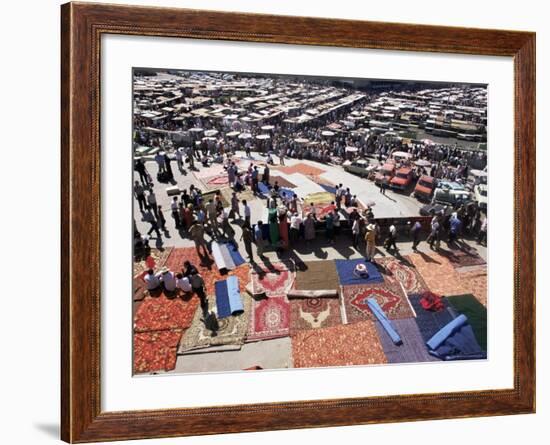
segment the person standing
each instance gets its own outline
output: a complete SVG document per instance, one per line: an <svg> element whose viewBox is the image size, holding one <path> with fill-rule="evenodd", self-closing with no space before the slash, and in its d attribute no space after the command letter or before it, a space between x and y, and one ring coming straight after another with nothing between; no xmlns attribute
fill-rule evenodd
<svg viewBox="0 0 550 445"><path fill-rule="evenodd" d="M366 244L366 260L370 262L373 260L376 250L376 245L375 247L376 239L376 229L375 224L369 223L366 228L365 240Z"/></svg>
<svg viewBox="0 0 550 445"><path fill-rule="evenodd" d="M165 166L167 174L168 180L170 181L174 180L173 172L172 169L171 164L171 160L167 152L164 155Z"/></svg>
<svg viewBox="0 0 550 445"><path fill-rule="evenodd" d="M269 184L270 174L270 170L267 164L266 164L264 168L263 174L262 177L262 181L267 187Z"/></svg>
<svg viewBox="0 0 550 445"><path fill-rule="evenodd" d="M151 211L151 209L147 210L143 217L144 221L148 222L151 226L148 232L148 235L151 235L152 231L156 233L158 239L161 239L161 235L158 226L157 222Z"/></svg>
<svg viewBox="0 0 550 445"><path fill-rule="evenodd" d="M149 180L149 176L144 163L142 159L137 159L139 160L136 160L134 169L137 171L140 177L140 180L143 186L148 186L150 181Z"/></svg>
<svg viewBox="0 0 550 445"><path fill-rule="evenodd" d="M186 230L189 230L193 222L193 208L192 204L189 204L184 208L183 213L183 221Z"/></svg>
<svg viewBox="0 0 550 445"><path fill-rule="evenodd" d="M206 207L206 211L208 220L208 224L209 224L212 230L213 236L216 236L218 232L217 211L216 205L213 199L210 199Z"/></svg>
<svg viewBox="0 0 550 445"><path fill-rule="evenodd" d="M258 189L258 175L259 177L258 167L256 166L255 165L252 171L251 176L252 190L254 194L257 194L259 190Z"/></svg>
<svg viewBox="0 0 550 445"><path fill-rule="evenodd" d="M413 241L412 248L415 251L417 251L417 248L420 242L420 239L422 230L422 226L420 222L416 221L412 226L410 231L411 237Z"/></svg>
<svg viewBox="0 0 550 445"><path fill-rule="evenodd" d="M440 225L439 220L437 216L433 216L431 223L431 228L430 233L427 239L431 249L435 248L434 247L434 242L436 246L436 250L439 249L440 241Z"/></svg>
<svg viewBox="0 0 550 445"><path fill-rule="evenodd" d="M157 163L158 167L158 172L159 174L165 172L166 170L166 166L165 161L164 154L160 152L159 152L155 155L154 159Z"/></svg>
<svg viewBox="0 0 550 445"><path fill-rule="evenodd" d="M204 229L202 225L196 220L189 229L189 233L195 244L196 250L199 256L201 256L200 249L202 246L205 258L210 256L208 251L207 244L204 237Z"/></svg>
<svg viewBox="0 0 550 445"><path fill-rule="evenodd" d="M389 232L388 237L386 241L386 249L388 250L392 249L396 251L398 250L398 248L396 244L397 236L397 229L394 223L392 223L389 228Z"/></svg>
<svg viewBox="0 0 550 445"><path fill-rule="evenodd" d="M487 244L487 217L485 217L482 221L477 240L478 245L479 244Z"/></svg>
<svg viewBox="0 0 550 445"><path fill-rule="evenodd" d="M330 212L326 215L325 220L325 227L327 240L331 243L335 242L334 241L334 221L332 212Z"/></svg>
<svg viewBox="0 0 550 445"><path fill-rule="evenodd" d="M239 200L235 191L232 194L231 201L230 206L231 204L231 210L230 215L233 219L233 220L237 219L237 215L238 216L240 220L241 215L240 214L239 204Z"/></svg>
<svg viewBox="0 0 550 445"><path fill-rule="evenodd" d="M199 297L200 301L201 308L204 310L208 308L208 301L204 287L204 281L203 279L196 269L190 276L189 280L191 284L193 292Z"/></svg>
<svg viewBox="0 0 550 445"><path fill-rule="evenodd" d="M165 232L167 231L166 226L166 220L163 213L162 208L159 204L157 212L158 214L158 224L161 230L162 230Z"/></svg>
<svg viewBox="0 0 550 445"><path fill-rule="evenodd" d="M448 238L449 243L453 243L457 241L462 227L462 222L459 218L456 212L455 211L450 219L449 235Z"/></svg>
<svg viewBox="0 0 550 445"><path fill-rule="evenodd" d="M313 217L313 213L309 212L311 213L308 213L306 218L304 222L304 236L306 243L310 243L309 242L314 240L315 238L315 221Z"/></svg>
<svg viewBox="0 0 550 445"><path fill-rule="evenodd" d="M252 246L253 237L252 234L250 227L245 224L243 226L241 240L243 241L250 263L254 263L253 251Z"/></svg>
<svg viewBox="0 0 550 445"><path fill-rule="evenodd" d="M293 213L290 223L290 240L291 244L295 243L298 241L302 220L299 216L298 213Z"/></svg>
<svg viewBox="0 0 550 445"><path fill-rule="evenodd" d="M356 250L357 249L359 248L359 244L361 229L360 218L358 218L350 219L352 222L352 228L353 246Z"/></svg>
<svg viewBox="0 0 550 445"><path fill-rule="evenodd" d="M178 200L177 196L175 196L172 201L171 206L171 210L172 216L174 220L176 229L179 229L181 224L180 216L178 208Z"/></svg>
<svg viewBox="0 0 550 445"><path fill-rule="evenodd" d="M251 218L251 210L246 200L242 200L243 208L244 206L244 211L245 225L249 226L250 228Z"/></svg>
<svg viewBox="0 0 550 445"><path fill-rule="evenodd" d="M181 148L176 149L175 154L176 159L178 168L178 170L182 173L185 171L184 166L183 157L184 155L183 148L179 147Z"/></svg>
<svg viewBox="0 0 550 445"><path fill-rule="evenodd" d="M260 257L264 257L264 252L265 246L267 241L264 239L263 232L263 222L259 220L255 228L254 233L255 242L257 247L257 252Z"/></svg>
<svg viewBox="0 0 550 445"><path fill-rule="evenodd" d="M146 202L144 186L139 183L139 181L135 181L134 188L134 194L138 202L140 210L142 213L149 208Z"/></svg>

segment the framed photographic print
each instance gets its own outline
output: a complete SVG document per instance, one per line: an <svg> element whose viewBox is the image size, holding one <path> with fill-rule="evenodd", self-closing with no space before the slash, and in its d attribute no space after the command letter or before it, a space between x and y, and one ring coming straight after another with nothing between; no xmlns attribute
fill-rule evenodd
<svg viewBox="0 0 550 445"><path fill-rule="evenodd" d="M528 413L535 411L535 38L534 33L145 7L71 3L62 5L62 439L68 443Z"/></svg>

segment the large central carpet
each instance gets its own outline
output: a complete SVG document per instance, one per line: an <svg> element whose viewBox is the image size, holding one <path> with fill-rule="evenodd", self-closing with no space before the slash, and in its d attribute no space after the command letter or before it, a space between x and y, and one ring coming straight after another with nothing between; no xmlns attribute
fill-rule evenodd
<svg viewBox="0 0 550 445"><path fill-rule="evenodd" d="M487 309L471 294L451 296L446 298L450 304L458 313L463 314L468 318L468 321L472 328L476 339L479 345L483 350L487 350Z"/></svg>
<svg viewBox="0 0 550 445"><path fill-rule="evenodd" d="M441 254L446 257L455 268L460 268L465 267L483 265L487 263L482 257L478 255L476 249L471 248L467 250L459 249L441 250Z"/></svg>
<svg viewBox="0 0 550 445"><path fill-rule="evenodd" d="M387 362L374 325L373 321L365 321L360 323L345 325L341 325L318 329L298 331L291 336L293 361L296 368L341 366L380 364Z"/></svg>
<svg viewBox="0 0 550 445"><path fill-rule="evenodd" d="M315 290L338 289L339 285L338 276L336 266L334 260L327 260L323 261L313 261L303 263L303 267L298 267L296 273L295 288L299 290Z"/></svg>
<svg viewBox="0 0 550 445"><path fill-rule="evenodd" d="M217 175L207 178L202 179L209 188L214 187L219 187L229 185L229 179L227 175L228 174L219 174L221 175Z"/></svg>
<svg viewBox="0 0 550 445"><path fill-rule="evenodd" d="M382 274L387 282L401 284L407 294L416 293L420 293L428 290L428 287L421 275L417 271L410 261L408 257L403 257L404 261L399 260L393 257L385 257L383 258L377 258L376 262L382 266L383 270Z"/></svg>
<svg viewBox="0 0 550 445"><path fill-rule="evenodd" d="M271 175L269 179L269 184L273 187L276 181L278 183L279 187L288 188L292 189L296 187L296 185L284 177L282 176L275 175Z"/></svg>
<svg viewBox="0 0 550 445"><path fill-rule="evenodd" d="M134 334L133 339L133 367L134 373L146 373L168 371L175 369L177 354L177 349L183 330L171 330L169 331L159 331L139 333Z"/></svg>
<svg viewBox="0 0 550 445"><path fill-rule="evenodd" d="M302 330L323 328L342 324L339 299L337 298L312 298L294 299L290 299L290 326L291 332Z"/></svg>
<svg viewBox="0 0 550 445"><path fill-rule="evenodd" d="M402 344L398 345L394 344L390 337L382 326L380 322L375 323L384 352L389 363L408 363L434 361L439 361L430 355L421 334L417 324L414 318L392 320L392 324L402 339Z"/></svg>
<svg viewBox="0 0 550 445"><path fill-rule="evenodd" d="M399 285L394 283L382 283L378 284L343 286L343 298L347 321L350 323L366 320L376 320L367 303L367 298L375 298L377 302L389 319L410 318L413 314L407 301Z"/></svg>
<svg viewBox="0 0 550 445"><path fill-rule="evenodd" d="M243 345L249 322L251 307L251 297L245 294L242 294L244 310L242 314L231 316L219 320L215 316L217 310L214 296L209 297L209 314L205 320L203 310L197 310L190 328L186 331L181 340L178 352L179 353L193 349L232 344L233 345Z"/></svg>
<svg viewBox="0 0 550 445"><path fill-rule="evenodd" d="M256 266L250 273L250 277L254 291L254 294L260 293L259 289L265 290L266 295L271 296L285 295L293 287L296 275L294 265L291 263L286 263L281 262L277 263L274 263L269 266L261 265Z"/></svg>
<svg viewBox="0 0 550 445"><path fill-rule="evenodd" d="M194 296L190 299L186 301L180 298L167 298L163 293L157 297L147 296L138 307L134 319L134 332L144 332L177 329L184 329L189 327L199 304L198 297Z"/></svg>
<svg viewBox="0 0 550 445"><path fill-rule="evenodd" d="M325 170L303 163L298 163L291 166L285 166L277 167L276 169L285 173L290 174L299 173L306 176L316 176L326 172Z"/></svg>
<svg viewBox="0 0 550 445"><path fill-rule="evenodd" d="M290 318L290 305L285 295L281 296L273 296L252 302L252 308L250 314L250 319L248 331L246 338L247 341L256 341L284 337L289 335Z"/></svg>

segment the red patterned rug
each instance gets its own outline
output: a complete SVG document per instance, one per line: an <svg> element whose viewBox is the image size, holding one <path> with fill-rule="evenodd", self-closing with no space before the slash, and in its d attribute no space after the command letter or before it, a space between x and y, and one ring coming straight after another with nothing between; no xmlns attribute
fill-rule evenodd
<svg viewBox="0 0 550 445"><path fill-rule="evenodd" d="M180 298L168 298L163 294L157 297L147 296L139 306L134 317L134 332L139 332L162 331L176 329L185 329L190 326L199 303L198 296L193 296L190 300L186 301Z"/></svg>
<svg viewBox="0 0 550 445"><path fill-rule="evenodd" d="M356 324L341 325L318 329L298 331L291 336L293 362L294 368L341 366L376 364L388 363L385 355L373 321L364 321Z"/></svg>
<svg viewBox="0 0 550 445"><path fill-rule="evenodd" d="M134 334L133 345L133 365L134 373L146 373L164 371L169 371L175 368L177 357L177 348L184 330L157 331Z"/></svg>
<svg viewBox="0 0 550 445"><path fill-rule="evenodd" d="M287 166L277 167L277 170L281 171L287 174L300 173L307 176L316 176L321 174L326 171L304 163L298 163L292 166Z"/></svg>
<svg viewBox="0 0 550 445"><path fill-rule="evenodd" d="M148 257L138 261L134 261L133 266L133 276L138 277L150 268L155 269L161 268L165 264L166 260L172 251L173 247L169 247L162 250L154 248L151 249Z"/></svg>
<svg viewBox="0 0 550 445"><path fill-rule="evenodd" d="M209 186L220 186L229 185L229 179L227 174L222 174L214 176L204 179L202 180Z"/></svg>
<svg viewBox="0 0 550 445"><path fill-rule="evenodd" d="M250 277L255 294L260 292L261 288L265 291L266 295L271 296L285 295L293 287L295 279L295 270L293 265L289 263L284 263L274 263L269 267L259 265L252 270Z"/></svg>
<svg viewBox="0 0 550 445"><path fill-rule="evenodd" d="M200 274L204 280L207 295L215 295L215 282L222 279L226 279L229 276L237 276L239 279L240 291L244 293L246 285L249 283L250 266L247 264L243 264L223 275L219 271L213 261L211 256L209 261L199 256L193 246L188 248L174 248L164 265L174 272L178 272L182 270L184 261L189 260L192 264L196 266Z"/></svg>
<svg viewBox="0 0 550 445"><path fill-rule="evenodd" d="M251 312L249 326L247 336L247 341L256 341L289 336L290 314L290 306L287 298L284 296L272 296L254 302Z"/></svg>
<svg viewBox="0 0 550 445"><path fill-rule="evenodd" d="M296 188L296 185L291 182L285 178L281 176L274 175L270 175L269 181L269 185L274 186L276 181L280 187L289 188Z"/></svg>
<svg viewBox="0 0 550 445"><path fill-rule="evenodd" d="M323 328L342 324L339 299L337 298L305 298L303 299L291 299L290 304L290 328L292 333L298 330L303 330Z"/></svg>
<svg viewBox="0 0 550 445"><path fill-rule="evenodd" d="M413 317L412 311L398 283L390 283L386 282L368 285L352 285L343 287L343 291L344 305L348 323L358 322L366 319L375 320L374 316L367 305L367 298L375 298L389 319L396 319Z"/></svg>
<svg viewBox="0 0 550 445"><path fill-rule="evenodd" d="M422 277L418 272L408 257L404 256L402 261L392 257L378 258L374 261L384 268L382 274L386 282L392 283L401 284L407 294L420 293L429 290L427 285Z"/></svg>

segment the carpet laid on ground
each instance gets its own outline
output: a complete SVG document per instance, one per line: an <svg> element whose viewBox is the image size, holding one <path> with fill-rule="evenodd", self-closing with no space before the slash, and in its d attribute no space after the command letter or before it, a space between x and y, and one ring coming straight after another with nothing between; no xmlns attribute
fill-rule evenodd
<svg viewBox="0 0 550 445"><path fill-rule="evenodd" d="M407 294L416 293L420 293L428 290L428 287L421 275L418 272L407 256L403 256L400 260L393 257L376 258L376 263L382 267L382 274L385 280L389 282L396 282L401 284Z"/></svg>
<svg viewBox="0 0 550 445"><path fill-rule="evenodd" d="M155 331L151 332L135 333L133 337L133 367L134 373L147 373L163 371L169 371L175 368L177 356L177 348L184 330L171 330L169 331Z"/></svg>
<svg viewBox="0 0 550 445"><path fill-rule="evenodd" d="M215 282L222 279L226 279L229 276L238 276L240 292L244 292L245 288L249 281L250 268L248 264L243 264L230 271L223 275L219 271L210 257L210 261L200 258L193 246L188 248L174 248L164 265L174 272L178 272L182 270L184 261L189 260L198 270L205 282L205 287L207 295L214 295L215 291Z"/></svg>
<svg viewBox="0 0 550 445"><path fill-rule="evenodd" d="M195 164L200 169L197 171L193 171L194 176L199 179L203 179L211 177L225 173L225 170L222 164L214 164L208 167L202 167L198 161L196 161Z"/></svg>
<svg viewBox="0 0 550 445"><path fill-rule="evenodd" d="M487 306L487 270L486 266L480 266L474 270L464 271L454 268L446 257L435 252L424 252L421 254L410 254L409 258L426 283L429 289L433 292L443 296L449 295L468 294L473 294L483 305Z"/></svg>
<svg viewBox="0 0 550 445"><path fill-rule="evenodd" d="M296 185L287 179L282 176L275 175L271 175L269 179L269 184L273 187L276 181L280 187L286 188L290 188L291 189L296 187Z"/></svg>
<svg viewBox="0 0 550 445"><path fill-rule="evenodd" d="M319 175L326 172L325 170L303 163L298 163L291 166L277 166L277 170L284 172L282 173L290 174L299 173L306 176L314 176Z"/></svg>
<svg viewBox="0 0 550 445"><path fill-rule="evenodd" d="M335 263L338 275L340 285L354 285L365 284L382 283L384 279L375 263L369 262L362 258L357 259L345 260L335 260ZM355 269L360 264L366 265L368 276L364 277L355 273Z"/></svg>
<svg viewBox="0 0 550 445"><path fill-rule="evenodd" d="M478 255L476 249L471 248L469 249L461 249L441 250L441 254L446 257L455 268L460 268L465 267L483 265L487 263L482 257Z"/></svg>
<svg viewBox="0 0 550 445"><path fill-rule="evenodd" d="M376 320L367 303L368 298L375 298L378 304L389 319L409 318L413 316L411 309L399 285L394 283L381 283L377 284L344 286L342 295L348 323L353 323L365 320Z"/></svg>
<svg viewBox="0 0 550 445"><path fill-rule="evenodd" d="M329 204L335 201L335 196L333 193L325 192L317 192L315 193L311 193L307 195L304 199L304 202L307 204L311 203L318 204Z"/></svg>
<svg viewBox="0 0 550 445"><path fill-rule="evenodd" d="M339 298L294 298L290 300L290 329L292 333L298 330L318 329L342 324Z"/></svg>
<svg viewBox="0 0 550 445"><path fill-rule="evenodd" d="M457 360L486 359L486 352L481 349L475 337L472 327L469 323L467 317L461 314L454 319L433 336L427 343L430 353L441 360Z"/></svg>
<svg viewBox="0 0 550 445"><path fill-rule="evenodd" d="M281 296L272 296L252 302L252 308L250 314L250 320L248 330L246 337L246 341L257 341L289 336L290 316L290 305L285 295Z"/></svg>
<svg viewBox="0 0 550 445"><path fill-rule="evenodd" d="M457 313L465 315L468 319L468 321L472 328L476 339L479 345L483 350L487 350L487 309L471 294L451 296L445 298Z"/></svg>
<svg viewBox="0 0 550 445"><path fill-rule="evenodd" d="M296 331L291 337L294 368L319 367L381 364L387 362L373 321L365 321L360 323L341 325L318 329Z"/></svg>
<svg viewBox="0 0 550 445"><path fill-rule="evenodd" d="M227 175L228 174L219 174L221 175L216 175L208 178L204 178L203 181L210 187L214 186L219 187L229 185L229 179Z"/></svg>
<svg viewBox="0 0 550 445"><path fill-rule="evenodd" d="M330 213L335 209L335 205L330 204L316 203L315 202L313 206L309 205L312 202L308 200L307 205L302 205L302 213L305 218L308 214L314 212L318 220L322 220Z"/></svg>
<svg viewBox="0 0 550 445"><path fill-rule="evenodd" d="M243 296L243 302L244 312L240 314L221 319L217 318L216 298L211 294L208 299L208 314L204 314L203 310L197 310L191 325L187 330L183 336L179 346L178 353L198 348L231 344L236 345L243 345L248 326L251 308L251 297L245 294Z"/></svg>
<svg viewBox="0 0 550 445"><path fill-rule="evenodd" d="M255 291L262 288L268 296L275 295L284 295L293 287L296 275L294 267L292 263L286 263L281 262L270 264L269 267L265 265L257 265L251 270L250 277L254 294L259 293Z"/></svg>
<svg viewBox="0 0 550 445"><path fill-rule="evenodd" d="M154 269L158 269L162 267L165 263L173 248L172 247L168 247L161 250L156 248L151 248L149 256L143 260L138 261L134 261L133 266L133 276L136 277L140 275L150 268Z"/></svg>
<svg viewBox="0 0 550 445"><path fill-rule="evenodd" d="M304 262L302 267L297 267L296 275L295 288L299 290L313 290L338 289L339 281L336 266L334 260L326 260L324 261L318 261Z"/></svg>
<svg viewBox="0 0 550 445"><path fill-rule="evenodd" d="M379 322L375 323L376 328L379 335L380 341L387 359L388 363L409 363L418 362L437 361L437 359L429 354L424 340L422 337L417 324L414 318L401 319L391 320L394 327L400 336L402 341L401 345L395 345L390 337Z"/></svg>
<svg viewBox="0 0 550 445"><path fill-rule="evenodd" d="M444 308L440 311L433 311L425 310L420 303L421 295L417 294L409 295L409 299L415 311L416 315L415 319L421 335L424 341L425 342L429 341L436 333L454 319L453 313L449 309L449 304L444 298L442 301Z"/></svg>
<svg viewBox="0 0 550 445"><path fill-rule="evenodd" d="M168 298L163 292L156 297L146 296L139 306L134 317L134 332L144 332L177 329L184 329L190 326L199 303L198 297L194 296L188 300L184 300L178 297L174 298Z"/></svg>

